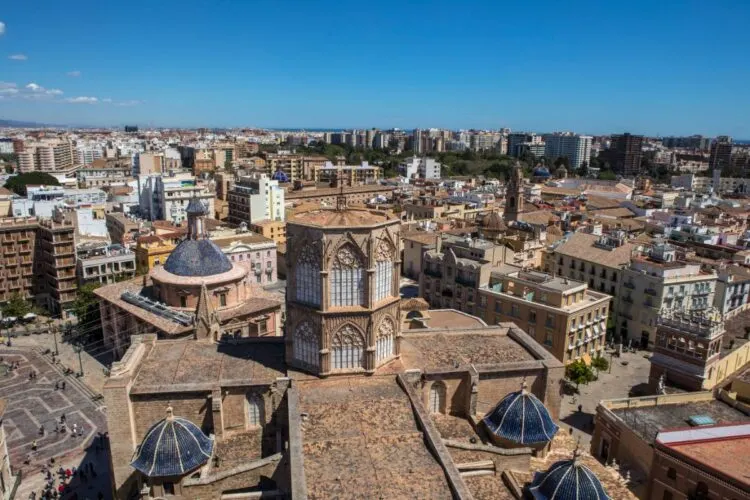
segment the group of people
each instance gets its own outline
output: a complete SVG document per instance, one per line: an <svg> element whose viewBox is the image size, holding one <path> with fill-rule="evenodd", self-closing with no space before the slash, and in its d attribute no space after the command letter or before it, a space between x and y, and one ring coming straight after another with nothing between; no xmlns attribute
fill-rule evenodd
<svg viewBox="0 0 750 500"><path fill-rule="evenodd" d="M77 468L75 467L67 468L60 466L54 474L53 469L55 461L52 457L49 462L42 468L41 473L44 475L46 482L44 486L37 496L37 491L30 494L30 500L36 500L37 498L45 500L56 499L65 497L70 498L78 498L76 491L77 487L87 484L89 480L93 481L97 476L96 468L92 462L88 462ZM97 495L98 500L104 500L104 495L100 490ZM77 478L79 485L73 484Z"/></svg>

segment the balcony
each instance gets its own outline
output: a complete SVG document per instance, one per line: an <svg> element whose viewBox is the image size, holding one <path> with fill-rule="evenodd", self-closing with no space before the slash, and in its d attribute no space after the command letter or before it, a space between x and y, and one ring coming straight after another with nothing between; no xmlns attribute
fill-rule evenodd
<svg viewBox="0 0 750 500"><path fill-rule="evenodd" d="M442 296L447 297L453 297L453 292L451 289L447 288L442 290Z"/></svg>
<svg viewBox="0 0 750 500"><path fill-rule="evenodd" d="M657 291L655 289L651 288L647 288L644 292L648 295L655 296L657 295Z"/></svg>
<svg viewBox="0 0 750 500"><path fill-rule="evenodd" d="M658 305L648 300L643 302L643 305L646 307L654 309L659 309Z"/></svg>
<svg viewBox="0 0 750 500"><path fill-rule="evenodd" d="M707 296L709 295L711 291L709 290L704 289L704 290L697 291L692 294L695 296Z"/></svg>
<svg viewBox="0 0 750 500"><path fill-rule="evenodd" d="M630 296L624 296L622 300L627 303L632 304L633 304L633 298Z"/></svg>
<svg viewBox="0 0 750 500"><path fill-rule="evenodd" d="M635 288L635 284L632 282L627 282L622 285L632 290L636 289Z"/></svg>

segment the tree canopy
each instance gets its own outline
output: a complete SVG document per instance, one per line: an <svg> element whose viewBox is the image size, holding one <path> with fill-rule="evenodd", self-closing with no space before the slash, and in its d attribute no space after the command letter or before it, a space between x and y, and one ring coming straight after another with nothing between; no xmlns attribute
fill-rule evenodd
<svg viewBox="0 0 750 500"><path fill-rule="evenodd" d="M583 360L577 360L566 366L566 376L571 382L575 383L577 388L581 384L586 384L596 379L593 371Z"/></svg>
<svg viewBox="0 0 750 500"><path fill-rule="evenodd" d="M14 293L2 308L3 316L6 317L13 317L20 318L28 313L32 312L32 305L27 301L18 293Z"/></svg>
<svg viewBox="0 0 750 500"><path fill-rule="evenodd" d="M99 314L98 300L97 296L93 293L95 289L99 288L102 285L99 283L87 283L78 288L77 296L72 306L72 311L78 319L79 324L97 319Z"/></svg>
<svg viewBox="0 0 750 500"><path fill-rule="evenodd" d="M4 187L19 195L26 196L28 185L49 185L56 186L60 184L54 176L44 172L27 172L9 178Z"/></svg>

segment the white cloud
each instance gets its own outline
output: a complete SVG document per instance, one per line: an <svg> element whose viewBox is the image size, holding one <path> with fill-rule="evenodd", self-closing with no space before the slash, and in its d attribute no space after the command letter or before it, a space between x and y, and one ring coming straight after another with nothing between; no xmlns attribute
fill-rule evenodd
<svg viewBox="0 0 750 500"><path fill-rule="evenodd" d="M17 87L16 83L12 82L8 82L0 81L0 89L15 88Z"/></svg>
<svg viewBox="0 0 750 500"><path fill-rule="evenodd" d="M14 54L9 56L9 59L14 60L20 61L24 61L28 59L28 58L26 55L22 54Z"/></svg>
<svg viewBox="0 0 750 500"><path fill-rule="evenodd" d="M7 95L14 95L19 93L19 91L17 88L11 87L4 88L0 87L0 95L4 94Z"/></svg>
<svg viewBox="0 0 750 500"><path fill-rule="evenodd" d="M121 106L135 106L143 103L143 101L139 100L127 100L125 101L121 101L116 103L116 105Z"/></svg>
<svg viewBox="0 0 750 500"><path fill-rule="evenodd" d="M5 33L6 29L5 23L1 22L0 23L0 35L3 35Z"/></svg>
<svg viewBox="0 0 750 500"><path fill-rule="evenodd" d="M47 96L48 95L62 95L63 93L64 92L58 89L50 89L46 91Z"/></svg>
<svg viewBox="0 0 750 500"><path fill-rule="evenodd" d="M95 104L100 101L95 97L80 96L80 97L69 98L65 99L66 102L71 103L94 104Z"/></svg>
<svg viewBox="0 0 750 500"><path fill-rule="evenodd" d="M67 72L67 76L72 77L80 77L81 75L81 71L75 70L73 71L71 71Z"/></svg>
<svg viewBox="0 0 750 500"><path fill-rule="evenodd" d="M31 82L24 87L32 92L43 92L45 89L41 86L33 82Z"/></svg>
<svg viewBox="0 0 750 500"><path fill-rule="evenodd" d="M100 100L102 101L100 102L107 103L111 103L114 101L110 98L104 98Z"/></svg>

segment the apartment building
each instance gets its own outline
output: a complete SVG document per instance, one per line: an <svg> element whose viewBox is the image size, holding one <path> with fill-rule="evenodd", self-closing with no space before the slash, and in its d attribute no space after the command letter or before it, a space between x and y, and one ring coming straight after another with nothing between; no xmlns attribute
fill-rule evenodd
<svg viewBox="0 0 750 500"><path fill-rule="evenodd" d="M600 154L602 158L609 162L612 170L616 173L626 177L632 177L639 174L641 169L642 148L644 137L640 135L633 135L627 133L619 135L612 135L610 148Z"/></svg>
<svg viewBox="0 0 750 500"><path fill-rule="evenodd" d="M77 156L72 142L68 140L48 140L39 142L25 142L17 153L19 169L20 173L25 173L35 171L48 172L65 172L71 170L77 163Z"/></svg>
<svg viewBox="0 0 750 500"><path fill-rule="evenodd" d="M127 216L120 212L113 212L105 215L105 223L111 242L125 246L129 246L134 243L139 231L140 223L137 219Z"/></svg>
<svg viewBox="0 0 750 500"><path fill-rule="evenodd" d="M141 216L149 220L165 220L175 224L179 224L187 220L186 208L190 200L195 197L207 207L208 218L213 218L214 212L214 193L210 191L209 186L188 173L179 173L181 174L139 176L139 183L143 184L140 190L140 210Z"/></svg>
<svg viewBox="0 0 750 500"><path fill-rule="evenodd" d="M35 259L35 273L40 280L39 292L36 298L38 303L43 304L52 314L60 314L73 303L77 294L75 237L75 225L69 216L58 209L53 214L52 218L40 219L36 242L38 253Z"/></svg>
<svg viewBox="0 0 750 500"><path fill-rule="evenodd" d="M434 159L425 157L420 158L415 156L403 162L399 166L399 170L400 174L408 179L441 179L441 164Z"/></svg>
<svg viewBox="0 0 750 500"><path fill-rule="evenodd" d="M312 180L317 183L330 183L339 186L342 184L346 186L351 186L375 184L382 178L382 169L377 166L371 166L366 162L362 162L361 165L334 165L331 161L327 161L321 166L312 166Z"/></svg>
<svg viewBox="0 0 750 500"><path fill-rule="evenodd" d="M492 270L507 265L513 254L507 247L483 240L468 238L461 238L450 235L445 235L436 245L436 249L426 251L422 256L422 267L419 279L419 294L434 308L450 308L475 315L477 300L477 290L488 284ZM518 270L514 267L509 268L513 270Z"/></svg>
<svg viewBox="0 0 750 500"><path fill-rule="evenodd" d="M78 146L76 149L76 155L77 163L81 165L88 165L98 159L103 158L103 148L99 147L95 147Z"/></svg>
<svg viewBox="0 0 750 500"><path fill-rule="evenodd" d="M718 136L712 143L710 147L709 169L714 170L722 170L727 168L732 165L732 154L733 142L731 137L727 136Z"/></svg>
<svg viewBox="0 0 750 500"><path fill-rule="evenodd" d="M139 175L162 174L174 170L179 170L182 165L182 160L179 154L164 152L142 152L135 155L134 168L134 174Z"/></svg>
<svg viewBox="0 0 750 500"><path fill-rule="evenodd" d="M265 220L283 221L285 217L285 192L279 185L278 181L270 178L265 174L255 174L248 176L242 176L234 185L227 195L227 199L229 207L228 218L229 222L236 224L244 223L249 224Z"/></svg>
<svg viewBox="0 0 750 500"><path fill-rule="evenodd" d="M407 232L405 231L401 233L402 239L402 274L406 277L418 280L422 272L424 255L428 251L439 251L441 239L440 233L429 231L415 231Z"/></svg>
<svg viewBox="0 0 750 500"><path fill-rule="evenodd" d="M304 171L303 156L286 152L280 152L278 153L261 153L261 157L265 160L265 166L266 172L269 176L273 176L278 171L282 171L288 179L292 183L298 180L304 180Z"/></svg>
<svg viewBox="0 0 750 500"><path fill-rule="evenodd" d="M85 243L77 247L77 277L79 286L89 283L111 284L117 281L133 278L136 272L136 255L128 248L118 244L94 243Z"/></svg>
<svg viewBox="0 0 750 500"><path fill-rule="evenodd" d="M286 224L284 221L270 220L262 220L250 224L250 230L267 238L274 241L278 245L282 245L286 244Z"/></svg>
<svg viewBox="0 0 750 500"><path fill-rule="evenodd" d="M132 167L129 159L125 160L105 159L96 159L82 167L76 172L79 187L84 188L98 188L108 186L125 186L132 178Z"/></svg>
<svg viewBox="0 0 750 500"><path fill-rule="evenodd" d="M173 236L152 234L138 237L136 241L136 247L135 251L136 259L136 265L138 273L146 274L155 267L164 264L171 253L174 249L182 234Z"/></svg>
<svg viewBox="0 0 750 500"><path fill-rule="evenodd" d="M313 188L290 191L285 195L285 200L296 205L307 203L324 204L328 206L336 206L336 198L342 194L341 188ZM375 186L359 186L343 187L343 193L347 199L348 204L365 204L374 198L381 197L389 199L392 197L394 189L390 186L373 185Z"/></svg>
<svg viewBox="0 0 750 500"><path fill-rule="evenodd" d="M475 314L490 324L513 322L547 349L559 360L565 364L581 359L587 362L601 354L605 346L606 325L611 299L609 295L589 290L585 283L536 271L516 271L509 273L492 272L487 286L478 290L478 303Z"/></svg>
<svg viewBox="0 0 750 500"><path fill-rule="evenodd" d="M750 308L750 270L746 267L735 265L731 265L719 269L717 275L716 289L714 297L714 305L723 317L729 317Z"/></svg>
<svg viewBox="0 0 750 500"><path fill-rule="evenodd" d="M576 171L585 161L588 165L591 155L592 137L570 133L554 133L552 134L545 134L543 138L545 146L545 157L551 160L555 160L559 157L563 157L568 159L570 168Z"/></svg>
<svg viewBox="0 0 750 500"><path fill-rule="evenodd" d="M717 275L713 270L709 271L703 270L700 264L678 261L676 250L672 245L661 243L635 252L632 257L630 264L622 269L621 286L618 293L619 304L616 321L617 331L623 339L639 343L642 349L653 347L655 342L659 316L665 311L701 311L713 306L716 287Z"/></svg>
<svg viewBox="0 0 750 500"><path fill-rule="evenodd" d="M6 218L0 219L0 244L2 248L2 266L0 270L0 303L6 303L13 295L17 294L28 300L33 300L36 292L34 271L35 255L37 251L36 240L39 227L39 219L35 217L26 217L24 218Z"/></svg>

